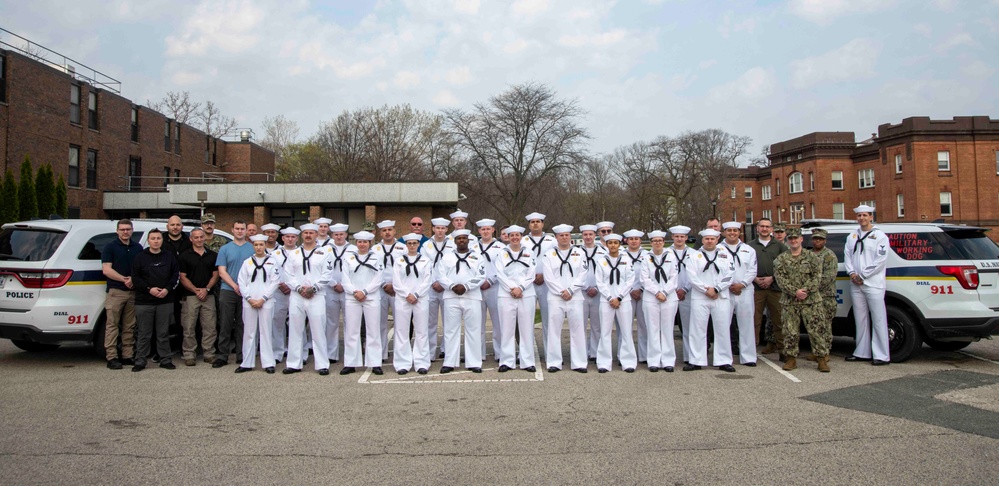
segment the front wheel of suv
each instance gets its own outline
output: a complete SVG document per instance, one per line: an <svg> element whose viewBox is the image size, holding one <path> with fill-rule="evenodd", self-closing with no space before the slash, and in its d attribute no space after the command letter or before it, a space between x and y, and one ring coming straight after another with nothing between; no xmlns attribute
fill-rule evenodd
<svg viewBox="0 0 999 486"><path fill-rule="evenodd" d="M911 357L912 353L920 347L922 341L920 332L914 320L908 312L901 308L894 305L887 305L887 313L889 340L889 351L892 362L902 362L907 360Z"/></svg>

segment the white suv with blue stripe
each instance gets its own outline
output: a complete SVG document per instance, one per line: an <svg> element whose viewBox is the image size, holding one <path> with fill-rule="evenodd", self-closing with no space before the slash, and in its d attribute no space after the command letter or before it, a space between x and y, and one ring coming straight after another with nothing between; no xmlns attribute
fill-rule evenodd
<svg viewBox="0 0 999 486"><path fill-rule="evenodd" d="M886 297L891 358L893 362L905 361L924 343L937 350L957 350L983 338L988 338L999 329L999 246L988 237L986 228L944 224L896 223L876 224L876 228L887 234L892 250L888 256ZM840 265L836 283L838 307L833 327L834 335L851 336L855 334L849 279L844 268L844 246L847 236L857 228L856 224L806 223L802 227L806 246L810 246L811 228L821 227L828 232L826 246L836 253Z"/></svg>

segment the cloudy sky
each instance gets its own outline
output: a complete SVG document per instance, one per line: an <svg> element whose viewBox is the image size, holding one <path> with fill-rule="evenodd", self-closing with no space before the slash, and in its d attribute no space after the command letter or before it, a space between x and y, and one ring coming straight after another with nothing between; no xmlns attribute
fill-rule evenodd
<svg viewBox="0 0 999 486"><path fill-rule="evenodd" d="M281 114L299 123L302 138L345 109L407 103L419 109L467 108L514 85L534 81L552 85L561 96L576 99L585 111L593 152L608 152L619 146L684 131L717 128L753 138L753 153L763 146L814 131L854 131L862 141L882 123L896 123L908 116L990 115L999 119L999 0L790 0L772 1L632 0L615 2L604 0L446 0L309 2L300 0L184 1L0 0L0 26L122 80L122 95L140 102L159 99L168 91L189 91L196 100L212 100L242 125L259 132L262 118Z"/></svg>

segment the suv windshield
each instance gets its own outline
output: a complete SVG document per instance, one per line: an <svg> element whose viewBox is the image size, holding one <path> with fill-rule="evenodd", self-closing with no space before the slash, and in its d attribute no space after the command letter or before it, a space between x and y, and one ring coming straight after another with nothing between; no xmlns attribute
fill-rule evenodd
<svg viewBox="0 0 999 486"><path fill-rule="evenodd" d="M44 229L30 228L8 228L0 232L0 260L33 261L44 261L50 258L62 242L66 235L65 232Z"/></svg>

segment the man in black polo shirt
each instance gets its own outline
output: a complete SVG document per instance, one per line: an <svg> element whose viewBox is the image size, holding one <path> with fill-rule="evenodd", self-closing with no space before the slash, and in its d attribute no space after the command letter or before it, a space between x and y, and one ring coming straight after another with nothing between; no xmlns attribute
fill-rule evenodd
<svg viewBox="0 0 999 486"><path fill-rule="evenodd" d="M122 369L123 364L133 364L135 338L134 334L136 325L135 298L131 276L132 272L132 262L135 256L143 251L141 245L131 240L133 225L129 219L118 220L116 231L118 238L105 245L102 251L102 270L107 280L105 305L106 317L105 344L107 367L114 370ZM119 334L119 324L122 348L120 361L117 348Z"/></svg>
<svg viewBox="0 0 999 486"><path fill-rule="evenodd" d="M202 334L202 346L204 353L204 362L211 363L214 359L214 352L216 340L216 303L212 291L218 281L218 271L216 265L217 253L205 247L207 236L204 230L197 228L192 230L190 236L192 247L180 255L179 259L182 309L181 323L183 330L182 356L186 366L194 366L196 362L196 354L197 343L195 326L200 318Z"/></svg>
<svg viewBox="0 0 999 486"><path fill-rule="evenodd" d="M179 263L181 254L190 249L192 245L187 234L183 232L183 222L179 216L173 215L168 219L166 232L163 239L162 250L173 253ZM174 320L171 324L176 329L182 326L182 289L177 289L181 291L174 293Z"/></svg>

